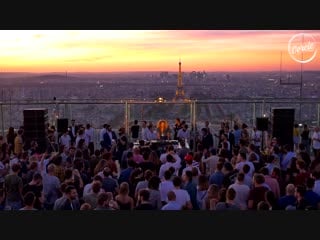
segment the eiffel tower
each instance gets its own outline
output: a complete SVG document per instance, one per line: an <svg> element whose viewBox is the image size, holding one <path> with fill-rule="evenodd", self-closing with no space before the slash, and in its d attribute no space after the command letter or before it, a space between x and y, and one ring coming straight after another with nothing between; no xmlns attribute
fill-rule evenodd
<svg viewBox="0 0 320 240"><path fill-rule="evenodd" d="M179 69L178 78L177 87L175 95L174 101L183 101L185 99L185 95L182 83L182 79L181 64L181 60L179 60Z"/></svg>

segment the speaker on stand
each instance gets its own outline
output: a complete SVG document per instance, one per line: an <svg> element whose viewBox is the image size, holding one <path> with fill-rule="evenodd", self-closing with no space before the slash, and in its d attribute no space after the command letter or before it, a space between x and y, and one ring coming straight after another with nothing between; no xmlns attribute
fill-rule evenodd
<svg viewBox="0 0 320 240"><path fill-rule="evenodd" d="M257 117L256 120L256 126L257 130L261 131L262 135L261 142L261 149L259 150L263 151L264 149L264 143L265 135L265 131L268 131L268 127L269 119L266 117Z"/></svg>
<svg viewBox="0 0 320 240"><path fill-rule="evenodd" d="M46 125L48 122L48 110L44 108L28 108L30 109L25 109L23 112L24 120L23 124L24 128L24 134L25 140L27 145L31 143L31 141L37 141L37 142L39 146L39 150L42 154L46 149L47 142L46 137L47 139L46 130Z"/></svg>
<svg viewBox="0 0 320 240"><path fill-rule="evenodd" d="M58 118L57 121L57 131L58 133L62 133L62 134L66 132L68 129L68 119L66 118Z"/></svg>
<svg viewBox="0 0 320 240"><path fill-rule="evenodd" d="M295 109L287 108L276 108L278 109L273 109L273 122L272 126L273 130L273 137L275 137L279 139L280 145L284 145L286 144L290 145L293 150L293 132L295 117Z"/></svg>

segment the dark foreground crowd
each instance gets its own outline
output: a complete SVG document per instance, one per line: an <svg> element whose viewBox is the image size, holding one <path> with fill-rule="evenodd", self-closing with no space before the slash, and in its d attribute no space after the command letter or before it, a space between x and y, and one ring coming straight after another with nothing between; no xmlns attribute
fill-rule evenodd
<svg viewBox="0 0 320 240"><path fill-rule="evenodd" d="M293 145L288 144L280 145L275 137L262 148L261 143L263 136L254 129L253 135L246 125L239 126L235 124L232 131L227 124L222 125L220 131L214 134L208 126L202 128L198 136L191 139L184 122L177 121L171 132L171 138L179 141L178 147L167 142L169 135L163 140L160 135L157 141L144 141L147 126L140 127L137 123L127 131L122 127L117 134L106 123L100 133L100 146L94 146L92 139L92 129L90 125L73 125L63 133L58 134L53 126L48 127L45 151L41 151L38 141L25 142L23 127L16 131L11 127L6 136L0 136L0 210L214 210L318 210L320 206L320 152L316 141L320 141L320 135L316 129L319 139L312 135L310 143L298 142ZM215 139L218 144L214 146ZM139 145L135 144L139 140Z"/></svg>

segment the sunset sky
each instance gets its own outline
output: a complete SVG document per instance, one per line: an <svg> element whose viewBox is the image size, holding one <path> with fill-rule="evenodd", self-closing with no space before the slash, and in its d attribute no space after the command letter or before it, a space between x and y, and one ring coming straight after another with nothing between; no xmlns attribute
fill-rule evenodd
<svg viewBox="0 0 320 240"><path fill-rule="evenodd" d="M291 58L288 51L288 43L295 34L304 33L312 35L316 45L315 49L317 50L320 42L320 31L283 30L135 30L33 30L0 30L0 72L110 72L133 71L177 71L180 57L182 62L182 70L186 72L191 71L278 71L280 64L280 55L282 51L282 65L284 71L300 70L301 64ZM303 70L320 70L320 52L317 52L313 60L303 65Z"/></svg>

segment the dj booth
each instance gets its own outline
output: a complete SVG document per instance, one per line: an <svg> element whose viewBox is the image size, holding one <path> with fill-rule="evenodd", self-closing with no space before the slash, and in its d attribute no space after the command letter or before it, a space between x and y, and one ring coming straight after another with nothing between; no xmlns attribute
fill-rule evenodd
<svg viewBox="0 0 320 240"><path fill-rule="evenodd" d="M177 140L155 140L147 141L142 140L134 142L134 147L143 147L141 146L149 147L147 146L151 147L151 146L156 148L157 149L161 151L165 151L168 146L171 145L173 146L175 150L180 149L181 147L180 142ZM187 142L185 142L186 146L186 148L189 148L189 146Z"/></svg>

